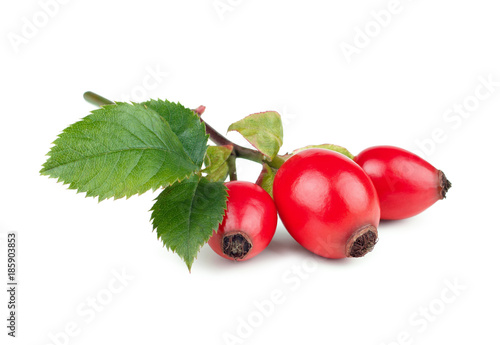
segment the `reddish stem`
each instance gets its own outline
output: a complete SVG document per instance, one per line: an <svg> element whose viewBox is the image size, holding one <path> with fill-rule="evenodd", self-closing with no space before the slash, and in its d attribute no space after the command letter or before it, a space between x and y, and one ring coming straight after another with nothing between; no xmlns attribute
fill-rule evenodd
<svg viewBox="0 0 500 345"><path fill-rule="evenodd" d="M236 144L226 138L218 132L201 118L201 116L204 112L206 108L205 106L200 106L193 110L200 118L200 120L205 124L207 133L209 134L211 140L217 145L233 145L233 155L237 158L244 158L259 163L265 162L272 167L277 169L284 163L284 159L278 155L271 161L267 161L264 155L257 151ZM92 92L86 92L84 95L85 100L92 104L99 106L113 104L115 103L99 95ZM236 178L236 172L232 173L232 178Z"/></svg>

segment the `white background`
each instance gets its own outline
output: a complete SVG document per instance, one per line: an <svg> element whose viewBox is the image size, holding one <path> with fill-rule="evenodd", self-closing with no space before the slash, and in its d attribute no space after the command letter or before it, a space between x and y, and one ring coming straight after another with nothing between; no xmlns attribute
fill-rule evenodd
<svg viewBox="0 0 500 345"><path fill-rule="evenodd" d="M220 16L211 1L72 1L44 10L37 0L1 2L0 9L1 36L0 215L1 246L0 259L1 285L6 278L5 234L17 230L19 239L19 302L18 339L6 337L7 294L1 293L1 344L230 344L223 339L231 334L245 344L489 344L498 343L499 308L498 249L498 141L500 86L496 84L486 98L474 103L481 78L500 82L499 6L492 0L457 1L403 0L384 28L374 23L373 13L388 9L390 1L307 1L221 0L232 8ZM190 275L179 257L161 247L149 221L154 192L126 200L97 202L37 174L53 141L63 128L87 115L94 107L84 102L81 94L90 89L114 100L141 100L160 97L190 106L207 105L205 120L224 133L230 123L256 111L277 110L284 117L285 141L282 153L307 144L336 143L356 153L372 145L389 144L420 152L430 162L445 172L454 185L447 198L413 219L380 224L380 240L373 252L361 259L336 261L319 258L299 247L280 224L270 248L249 262L233 263L220 258L206 245L201 251ZM119 293L110 294L107 286L122 269L132 278ZM254 303L268 300L275 289L284 296L264 317ZM259 168L254 163L238 162L240 178L255 181ZM360 44L366 25L371 37L347 60L341 46ZM112 299L93 318L87 301L95 297ZM447 110L466 102L474 109L463 119ZM242 334L241 324L249 319L256 326ZM68 326L77 328L70 338L62 334ZM456 292L447 290L449 284L461 285ZM30 34L27 21L36 25ZM231 139L244 143L236 134Z"/></svg>

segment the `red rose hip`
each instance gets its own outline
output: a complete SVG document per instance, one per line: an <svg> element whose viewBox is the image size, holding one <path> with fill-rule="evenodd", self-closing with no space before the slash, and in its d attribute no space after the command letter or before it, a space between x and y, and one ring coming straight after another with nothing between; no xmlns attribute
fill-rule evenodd
<svg viewBox="0 0 500 345"><path fill-rule="evenodd" d="M376 146L364 150L355 157L355 161L359 164L372 180L379 196L382 219L403 219L419 214L437 201L445 198L447 192L451 186L444 173L413 153L400 148L389 146Z"/></svg>
<svg viewBox="0 0 500 345"><path fill-rule="evenodd" d="M377 240L378 235L377 228L380 217L380 210L378 198L374 186L364 171L350 159L339 153L324 149L308 149L294 155L284 163L278 171L273 184L273 196L280 216L286 229L297 242L307 249L318 255L329 258L360 257L372 250Z"/></svg>
<svg viewBox="0 0 500 345"><path fill-rule="evenodd" d="M277 212L273 200L265 190L253 183L242 181L232 181L226 183L229 195L227 204L227 208L223 221L216 232L214 232L208 243L215 252L224 258L237 261L242 261L247 260L255 256L265 249L269 244L275 233L277 224Z"/></svg>

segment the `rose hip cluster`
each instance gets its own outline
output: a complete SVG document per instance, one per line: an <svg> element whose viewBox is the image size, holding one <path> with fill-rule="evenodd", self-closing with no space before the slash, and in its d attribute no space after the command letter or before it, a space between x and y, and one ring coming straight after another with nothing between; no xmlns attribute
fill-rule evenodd
<svg viewBox="0 0 500 345"><path fill-rule="evenodd" d="M443 173L421 158L404 149L388 146L377 146L366 149L352 159L333 151L321 148L308 149L292 155L277 171L273 185L273 198L259 186L250 182L234 181L226 183L229 195L226 212L223 221L208 243L216 253L227 259L241 261L251 258L263 251L270 243L276 230L278 213L289 234L305 248L318 255L329 258L361 257L372 250L378 239L377 228L381 219L403 219L419 214L437 201L444 198L451 185Z"/></svg>

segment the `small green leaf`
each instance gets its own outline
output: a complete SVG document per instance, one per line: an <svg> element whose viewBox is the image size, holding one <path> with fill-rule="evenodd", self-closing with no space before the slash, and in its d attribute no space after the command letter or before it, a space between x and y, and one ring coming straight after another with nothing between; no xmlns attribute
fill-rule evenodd
<svg viewBox="0 0 500 345"><path fill-rule="evenodd" d="M154 111L139 104L118 103L111 105L107 105L94 111L82 120L68 127L61 133L48 154L48 159L39 173L55 178L80 192L85 192L92 197L98 196L99 201L112 197L116 199L143 193L148 190L166 186L191 175L200 169L197 163L192 161L168 123ZM205 141L205 134L198 133L190 138L194 141Z"/></svg>
<svg viewBox="0 0 500 345"><path fill-rule="evenodd" d="M208 136L206 132L204 123L202 123L197 115L190 109L186 108L180 104L161 100L152 100L141 103L148 108L154 110L168 122L172 130L176 135L182 144L187 154L196 165L201 167L207 147Z"/></svg>
<svg viewBox="0 0 500 345"><path fill-rule="evenodd" d="M226 207L227 197L226 187L221 182L210 182L205 178L194 175L189 178L166 188L158 197L152 209L152 216L153 226L165 246L178 254L185 262L190 270L200 248L206 243L222 221Z"/></svg>
<svg viewBox="0 0 500 345"><path fill-rule="evenodd" d="M212 182L224 182L226 179L229 173L229 167L226 161L220 167L208 174L206 176L207 179Z"/></svg>
<svg viewBox="0 0 500 345"><path fill-rule="evenodd" d="M342 154L346 156L351 159L354 159L354 155L353 155L345 148L337 145L329 144L323 144L319 145L310 145L293 151L293 154L298 153L298 152L313 148L321 148L331 150Z"/></svg>
<svg viewBox="0 0 500 345"><path fill-rule="evenodd" d="M276 170L272 168L268 165L267 164L263 164L263 168L256 183L256 184L260 186L272 197L273 197L273 187L274 179L276 174Z"/></svg>
<svg viewBox="0 0 500 345"><path fill-rule="evenodd" d="M223 182L227 178L229 171L229 167L227 161L232 152L233 148L231 144L226 146L209 146L207 150L204 162L206 167L203 172L207 174L207 179L213 182L218 181Z"/></svg>
<svg viewBox="0 0 500 345"><path fill-rule="evenodd" d="M283 130L281 118L278 112L270 111L250 115L241 120L234 123L229 126L228 131L237 131L252 145L263 154L271 160L278 154L279 150L283 143Z"/></svg>

